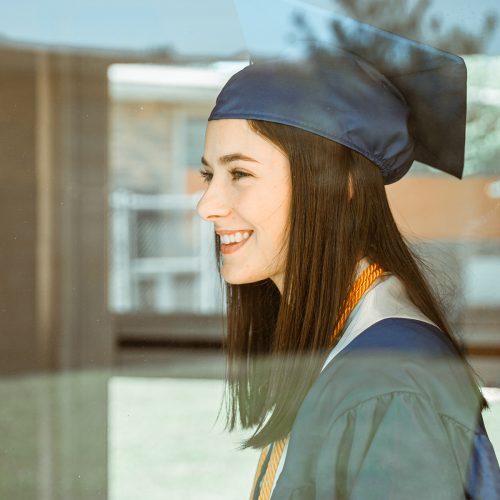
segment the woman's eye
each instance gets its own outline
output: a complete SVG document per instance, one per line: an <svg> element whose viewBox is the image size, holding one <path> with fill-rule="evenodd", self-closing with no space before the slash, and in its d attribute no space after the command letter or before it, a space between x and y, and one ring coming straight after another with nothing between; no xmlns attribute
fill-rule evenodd
<svg viewBox="0 0 500 500"><path fill-rule="evenodd" d="M239 179L250 176L248 173L236 170L232 170L231 173L234 179Z"/></svg>
<svg viewBox="0 0 500 500"><path fill-rule="evenodd" d="M230 172L234 180L238 180L249 176L251 175L247 173L242 171L236 170L230 171ZM202 169L200 169L199 172L204 181L204 182L208 183L212 180L213 174Z"/></svg>
<svg viewBox="0 0 500 500"><path fill-rule="evenodd" d="M200 168L199 172L201 176L202 177L204 182L209 182L212 178L213 174L205 171L201 169Z"/></svg>

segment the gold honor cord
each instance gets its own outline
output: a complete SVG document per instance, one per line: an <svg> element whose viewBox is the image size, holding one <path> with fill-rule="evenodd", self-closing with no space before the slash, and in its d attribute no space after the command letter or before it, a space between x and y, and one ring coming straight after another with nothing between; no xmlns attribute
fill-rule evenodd
<svg viewBox="0 0 500 500"><path fill-rule="evenodd" d="M332 336L332 340L335 339L340 330L342 329L348 317L364 294L383 273L383 269L377 264L370 264L360 275L355 282L349 293L346 301L346 305L337 323ZM273 443L272 448L271 455L269 459L258 498L260 500L269 500L277 469L284 449L288 439L288 437ZM253 484L250 500L253 500L258 481L261 474L261 470L269 452L271 445L267 445L262 451L259 460Z"/></svg>

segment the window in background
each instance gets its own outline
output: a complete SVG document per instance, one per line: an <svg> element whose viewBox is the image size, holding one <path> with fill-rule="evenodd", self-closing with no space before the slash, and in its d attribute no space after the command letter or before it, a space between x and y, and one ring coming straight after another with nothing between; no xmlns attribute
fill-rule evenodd
<svg viewBox="0 0 500 500"><path fill-rule="evenodd" d="M219 314L223 308L222 289L215 267L213 227L197 216L195 208L204 186L198 171L203 150L207 118L216 95L232 67L222 72L209 66L203 67L117 65L110 67L111 121L111 148L112 192L110 198L112 231L110 305L114 312Z"/></svg>
<svg viewBox="0 0 500 500"><path fill-rule="evenodd" d="M200 160L204 147L205 130L207 123L207 116L203 117L195 117L191 116L186 119L186 126L185 130L186 136L186 150L185 154L186 160L186 166L198 168L200 164Z"/></svg>

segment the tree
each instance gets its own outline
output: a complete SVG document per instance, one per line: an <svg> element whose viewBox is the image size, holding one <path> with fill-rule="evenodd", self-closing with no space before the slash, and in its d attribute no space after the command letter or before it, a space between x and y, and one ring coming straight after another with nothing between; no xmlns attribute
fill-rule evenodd
<svg viewBox="0 0 500 500"><path fill-rule="evenodd" d="M478 33L472 33L459 26L454 26L444 31L441 20L435 16L428 16L428 10L432 3L431 0L418 0L414 1L402 0L336 0L335 5L341 8L345 14L358 20L415 40L432 45L441 49L460 54L482 53L496 30L498 23L497 16L493 13L487 13L483 20L482 26Z"/></svg>

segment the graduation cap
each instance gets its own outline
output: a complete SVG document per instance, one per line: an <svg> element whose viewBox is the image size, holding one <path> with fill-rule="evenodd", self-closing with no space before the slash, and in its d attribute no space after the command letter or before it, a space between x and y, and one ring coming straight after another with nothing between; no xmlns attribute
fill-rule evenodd
<svg viewBox="0 0 500 500"><path fill-rule="evenodd" d="M381 169L385 185L397 181L408 171L414 160L461 178L463 174L466 113L466 67L463 59L458 56L360 22L329 9L321 8L302 1L288 0L237 0L236 5L251 58L250 64L230 78L218 96L208 120L231 118L264 120L297 127L345 145L366 157Z"/></svg>

